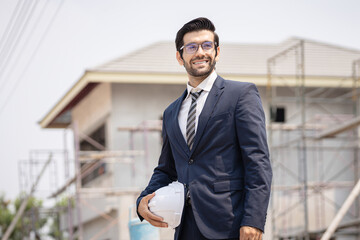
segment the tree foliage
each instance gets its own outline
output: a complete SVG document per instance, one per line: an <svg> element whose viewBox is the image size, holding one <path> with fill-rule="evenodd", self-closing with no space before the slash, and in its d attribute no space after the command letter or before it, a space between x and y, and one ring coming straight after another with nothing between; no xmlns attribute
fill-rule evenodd
<svg viewBox="0 0 360 240"><path fill-rule="evenodd" d="M0 233L2 233L6 231L7 227L9 226L13 218L13 214L11 212L9 208L10 201L5 199L5 197L2 193L2 195L0 195L0 229L1 229Z"/></svg>
<svg viewBox="0 0 360 240"><path fill-rule="evenodd" d="M34 197L30 197L26 206L24 212L18 222L16 223L15 228L10 236L9 240L21 240L30 236L31 232L35 235L36 239L42 239L39 232L46 224L48 227L48 231L46 235L55 239L65 239L64 232L60 230L60 217L62 214L66 214L68 203L73 208L75 205L74 199L65 197L59 200L52 209L47 209L49 214L43 214L43 203L41 200ZM0 194L0 239L1 239L10 225L25 198L25 194L21 194L13 201L6 199L4 194Z"/></svg>
<svg viewBox="0 0 360 240"><path fill-rule="evenodd" d="M16 224L14 229L10 237L11 240L22 240L25 236L29 236L31 232L35 233L36 239L41 239L38 232L46 223L48 219L40 214L40 210L42 207L42 201L37 199L34 197L30 197L23 214L19 220ZM1 229L0 234L1 238L10 225L20 207L25 196L23 193L12 202L6 199L4 193L0 197L0 227Z"/></svg>

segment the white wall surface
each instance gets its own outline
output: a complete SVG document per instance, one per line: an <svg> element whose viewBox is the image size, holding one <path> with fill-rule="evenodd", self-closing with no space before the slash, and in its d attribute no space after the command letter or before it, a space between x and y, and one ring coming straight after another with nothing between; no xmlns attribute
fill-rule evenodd
<svg viewBox="0 0 360 240"><path fill-rule="evenodd" d="M97 86L81 101L73 108L72 113L72 120L77 122L79 132L84 132L82 133L89 134L95 130L99 127L106 121L106 117L110 114L111 110L111 88L109 83L102 83Z"/></svg>
<svg viewBox="0 0 360 240"><path fill-rule="evenodd" d="M186 85L171 85L129 84L112 84L112 103L113 109L111 115L111 124L110 129L112 136L110 144L110 148L116 150L129 150L130 133L124 131L120 132L117 128L127 126L137 126L144 121L151 120L159 120L162 116L163 112L168 105L179 97L185 89ZM145 157L137 158L135 164L136 168L136 178L132 183L128 182L131 178L131 169L129 165L123 164L118 164L115 179L115 185L120 186L139 186L143 188L147 183L154 168L157 164L160 153L161 145L161 132L148 133L146 141L142 132L139 132L134 135L134 148L137 150L144 150L148 144L147 148L148 150ZM148 164L145 162L148 157Z"/></svg>

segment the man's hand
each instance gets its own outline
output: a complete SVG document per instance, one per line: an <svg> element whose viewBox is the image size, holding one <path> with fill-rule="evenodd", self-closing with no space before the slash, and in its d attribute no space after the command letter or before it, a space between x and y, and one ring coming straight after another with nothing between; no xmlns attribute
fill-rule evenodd
<svg viewBox="0 0 360 240"><path fill-rule="evenodd" d="M262 238L262 231L256 228L247 226L242 226L240 229L240 240L261 240Z"/></svg>
<svg viewBox="0 0 360 240"><path fill-rule="evenodd" d="M164 219L151 213L148 207L148 202L155 196L155 192L153 193L148 195L142 198L142 199L139 204L138 209L138 213L146 220L152 225L156 227L164 227L164 228L168 227L168 224L162 221Z"/></svg>

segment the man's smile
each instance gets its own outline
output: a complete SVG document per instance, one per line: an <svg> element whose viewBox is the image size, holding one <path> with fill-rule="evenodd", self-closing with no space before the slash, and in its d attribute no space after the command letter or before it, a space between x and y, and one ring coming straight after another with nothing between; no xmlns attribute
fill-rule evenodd
<svg viewBox="0 0 360 240"><path fill-rule="evenodd" d="M201 59L203 60L196 60L191 62L195 65L203 65L209 63L209 60L205 59Z"/></svg>

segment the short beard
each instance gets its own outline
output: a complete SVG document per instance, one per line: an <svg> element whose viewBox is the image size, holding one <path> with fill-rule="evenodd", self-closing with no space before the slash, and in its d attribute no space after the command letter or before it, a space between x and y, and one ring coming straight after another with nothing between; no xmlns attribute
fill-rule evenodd
<svg viewBox="0 0 360 240"><path fill-rule="evenodd" d="M184 66L188 74L194 77L206 77L210 75L215 68L216 62L215 60L211 59L209 59L210 69L209 67L208 71L203 72L199 72L199 70L193 69L190 63L190 67L187 63L184 63ZM202 60L200 59L193 59L196 60Z"/></svg>

